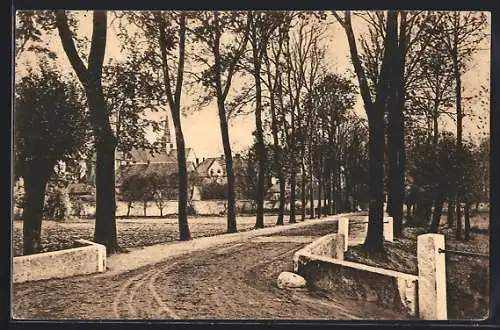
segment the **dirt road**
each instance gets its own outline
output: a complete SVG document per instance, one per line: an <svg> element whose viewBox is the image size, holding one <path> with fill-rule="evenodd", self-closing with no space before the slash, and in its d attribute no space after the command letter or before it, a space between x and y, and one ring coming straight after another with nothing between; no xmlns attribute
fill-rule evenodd
<svg viewBox="0 0 500 330"><path fill-rule="evenodd" d="M239 319L403 319L402 315L370 303L366 303L329 293L314 291L307 289L285 290L276 288L276 279L280 272L293 270L292 257L294 252L302 247L315 236L320 236L333 231L334 227L323 224L311 231L311 227L266 237L257 237L179 256L125 273L111 276L100 275L15 284L14 289L14 300L13 307L14 317L27 319Z"/></svg>

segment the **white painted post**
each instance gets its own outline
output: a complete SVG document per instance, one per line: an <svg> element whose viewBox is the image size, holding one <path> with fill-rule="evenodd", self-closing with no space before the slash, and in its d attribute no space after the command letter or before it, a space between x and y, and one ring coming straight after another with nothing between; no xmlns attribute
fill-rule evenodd
<svg viewBox="0 0 500 330"><path fill-rule="evenodd" d="M383 232L384 240L388 241L393 242L394 235L393 234L393 217L384 217Z"/></svg>
<svg viewBox="0 0 500 330"><path fill-rule="evenodd" d="M447 320L447 306L446 283L446 269L445 254L439 252L439 249L445 249L445 244L444 235L438 234L424 234L418 236L417 241L418 275L418 300L419 318L426 320Z"/></svg>
<svg viewBox="0 0 500 330"><path fill-rule="evenodd" d="M332 255L331 257L335 259L344 260L345 244L345 238L343 234L337 234L332 237L333 242L332 251Z"/></svg>
<svg viewBox="0 0 500 330"><path fill-rule="evenodd" d="M106 246L99 244L95 244L97 247L99 252L98 253L98 266L97 271L103 273L101 272L105 272L107 268L107 255Z"/></svg>
<svg viewBox="0 0 500 330"><path fill-rule="evenodd" d="M349 228L349 219L345 217L340 217L338 220L338 234L340 234L344 236L344 251L347 251L348 247L348 243L349 239L348 240Z"/></svg>

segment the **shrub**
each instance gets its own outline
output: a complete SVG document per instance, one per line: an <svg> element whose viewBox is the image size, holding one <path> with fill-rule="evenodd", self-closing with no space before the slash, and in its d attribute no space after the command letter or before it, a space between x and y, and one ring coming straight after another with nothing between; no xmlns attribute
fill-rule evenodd
<svg viewBox="0 0 500 330"><path fill-rule="evenodd" d="M406 217L406 221L405 225L408 227L413 227L422 228L426 226L427 224L425 220L416 215L412 215L408 217Z"/></svg>
<svg viewBox="0 0 500 330"><path fill-rule="evenodd" d="M43 210L44 218L53 220L58 221L63 221L71 216L71 203L67 189L58 187L49 187L46 192L46 196Z"/></svg>
<svg viewBox="0 0 500 330"><path fill-rule="evenodd" d="M22 218L23 207L24 195L24 189L21 184L20 185L17 181L14 187L14 219L18 219Z"/></svg>
<svg viewBox="0 0 500 330"><path fill-rule="evenodd" d="M222 184L215 182L211 182L203 186L202 193L202 199L205 200L226 200L227 198L227 184Z"/></svg>
<svg viewBox="0 0 500 330"><path fill-rule="evenodd" d="M83 200L79 198L77 198L73 200L71 204L72 206L72 215L79 217L85 216L85 204Z"/></svg>

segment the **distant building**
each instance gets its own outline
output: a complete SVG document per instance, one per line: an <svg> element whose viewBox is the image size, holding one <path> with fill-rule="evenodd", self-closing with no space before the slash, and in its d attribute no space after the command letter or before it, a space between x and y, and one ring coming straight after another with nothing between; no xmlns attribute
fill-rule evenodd
<svg viewBox="0 0 500 330"><path fill-rule="evenodd" d="M204 158L197 167L196 170L199 176L205 181L224 183L227 181L226 175L225 164L223 156L217 158Z"/></svg>
<svg viewBox="0 0 500 330"><path fill-rule="evenodd" d="M227 175L226 171L225 158L223 154L219 157L203 158L199 164L196 168L197 173L203 180L203 182L216 182L222 184L227 183ZM247 165L245 161L239 154L233 155L233 171L235 176L235 180L238 181L239 178L246 175L246 167Z"/></svg>
<svg viewBox="0 0 500 330"><path fill-rule="evenodd" d="M159 152L154 152L149 150L139 149L133 149L128 153L116 152L115 157L115 164L117 169L124 165L165 164L169 163L177 164L177 151L172 140L170 131L168 117L166 117L165 124L164 133L162 137L161 148ZM188 171L194 171L197 165L197 159L193 148L185 148L186 163Z"/></svg>
<svg viewBox="0 0 500 330"><path fill-rule="evenodd" d="M165 120L165 128L161 143L162 147L159 152L154 152L149 150L139 149L133 149L128 153L116 152L115 157L115 168L117 172L117 188L119 187L124 178L135 173L145 173L150 171L159 172L164 172L168 174L178 173L177 151L174 147L174 143L172 142L168 119ZM185 151L187 171L192 172L196 170L197 165L197 159L193 148L186 148Z"/></svg>

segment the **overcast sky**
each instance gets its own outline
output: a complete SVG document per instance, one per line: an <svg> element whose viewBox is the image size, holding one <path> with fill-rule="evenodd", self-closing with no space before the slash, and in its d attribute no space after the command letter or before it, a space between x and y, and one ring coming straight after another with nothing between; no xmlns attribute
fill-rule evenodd
<svg viewBox="0 0 500 330"><path fill-rule="evenodd" d="M187 147L194 148L198 157L206 157L224 154L223 153L217 110L215 104L211 104L200 111L191 112L182 118L182 124ZM334 23L329 26L327 44L327 53L326 57L330 70L336 73L352 75L353 71L349 56L348 44L343 30L338 23ZM463 87L466 94L470 93L481 85L489 86L490 68L490 44L488 40L481 51L475 57L470 71L463 76ZM253 114L235 118L230 121L230 135L233 151L238 152L252 143L252 132L255 127ZM47 38L47 43L58 55L57 62L61 70L72 70L62 48L59 36L55 33ZM119 59L124 56L120 52L120 41L116 38L115 30L111 27L108 32L105 63L111 58ZM81 18L80 33L90 36L92 26L91 15ZM24 63L33 61L33 54L26 53L20 58L15 71L22 74ZM478 131L476 122L464 119L464 133L472 132L474 135ZM353 26L356 35L364 29L364 24L354 17ZM479 106L475 106L477 112L489 122L489 108L480 110ZM365 115L361 99L359 98L354 110L361 115ZM445 124L449 129L453 129L453 123L449 119ZM329 21L335 22L330 16ZM489 129L489 123L485 126ZM108 17L108 22L112 21Z"/></svg>

